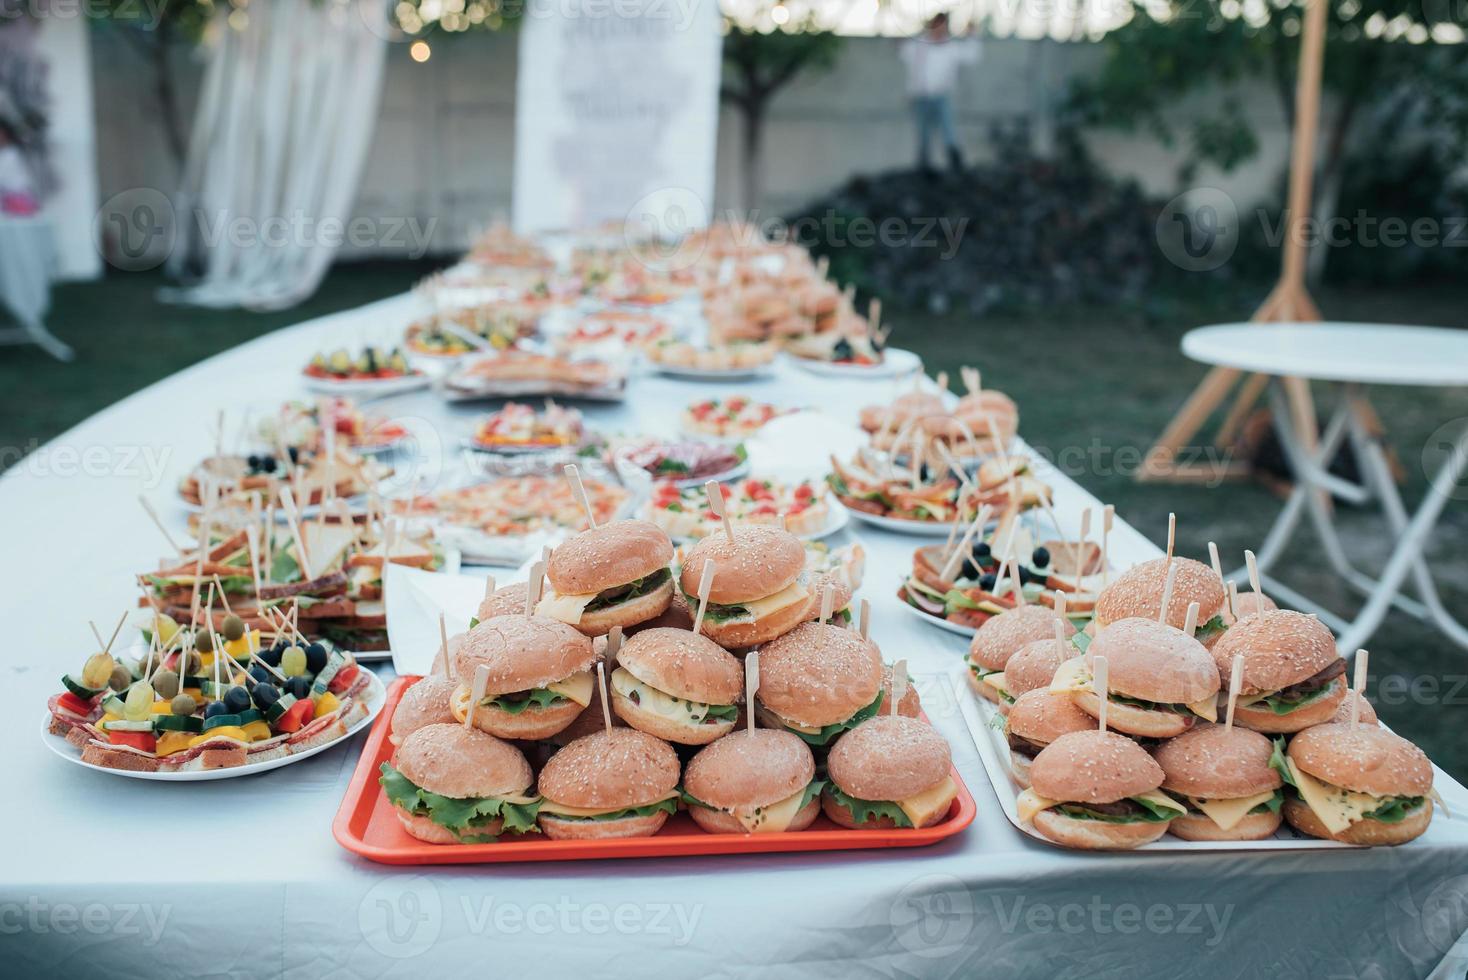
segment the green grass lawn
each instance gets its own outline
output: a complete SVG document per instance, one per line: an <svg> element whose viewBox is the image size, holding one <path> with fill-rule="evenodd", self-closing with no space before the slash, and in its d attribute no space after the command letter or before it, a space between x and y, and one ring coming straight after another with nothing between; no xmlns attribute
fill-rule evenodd
<svg viewBox="0 0 1468 980"><path fill-rule="evenodd" d="M1022 431L1033 444L1059 458L1080 462L1070 474L1155 540L1163 540L1169 510L1179 514L1179 553L1206 559L1206 541L1217 540L1229 568L1240 562L1243 548L1258 546L1281 501L1263 486L1245 481L1214 488L1137 484L1125 463L1138 459L1205 371L1179 354L1178 339L1191 326L1246 318L1259 303L1265 287L1234 284L1199 297L1154 300L1144 309L1106 310L1069 309L979 318L891 310L897 344L920 352L932 372L945 368L956 379L960 364L979 364L986 385L1009 392L1022 408ZM218 351L285 325L402 292L430 268L424 264L386 263L337 267L313 299L288 313L211 312L160 305L153 296L161 281L151 276L122 276L58 288L49 322L55 333L79 351L78 362L62 366L34 348L12 348L0 353L0 446L14 447L48 439L123 396ZM1393 613L1372 643L1372 691L1386 721L1422 743L1437 761L1461 779L1468 779L1468 752L1459 723L1468 700L1468 654L1409 617ZM1377 392L1375 401L1406 472L1409 507L1423 492L1422 447L1440 424L1468 414L1468 390ZM1462 326L1468 288L1329 291L1318 297L1326 316L1358 320ZM1449 608L1468 613L1468 505L1450 504L1430 552ZM1353 598L1320 570L1320 557L1308 537L1290 557L1281 577L1340 611L1350 611ZM1371 569L1385 561L1388 544L1361 514L1340 508L1348 545L1360 568Z"/></svg>

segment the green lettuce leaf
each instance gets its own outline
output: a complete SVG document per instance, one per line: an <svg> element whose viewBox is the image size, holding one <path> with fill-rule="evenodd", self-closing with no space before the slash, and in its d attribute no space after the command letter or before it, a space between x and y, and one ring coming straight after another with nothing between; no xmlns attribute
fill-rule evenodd
<svg viewBox="0 0 1468 980"><path fill-rule="evenodd" d="M1054 809L1071 818L1119 824L1164 822L1172 819L1179 815L1177 811L1164 809L1141 799L1129 798L1143 809L1142 813L1123 815L1104 814L1093 811L1081 804L1062 804Z"/></svg>
<svg viewBox="0 0 1468 980"><path fill-rule="evenodd" d="M1287 765L1285 752L1286 740L1283 736L1273 739L1273 750L1269 762L1269 766L1277 771L1285 783L1290 786L1295 787L1296 785Z"/></svg>
<svg viewBox="0 0 1468 980"><path fill-rule="evenodd" d="M1424 797L1396 797L1386 798L1378 808L1366 814L1366 818L1385 823L1395 823L1400 822L1424 804Z"/></svg>
<svg viewBox="0 0 1468 980"><path fill-rule="evenodd" d="M869 704L844 721L824 726L819 733L815 734L791 730L810 745L824 746L843 731L853 728L862 722L878 713L884 696L883 692L879 691L875 699Z"/></svg>
<svg viewBox="0 0 1468 980"><path fill-rule="evenodd" d="M734 721L738 719L738 707L735 705L709 705L709 709L705 717L720 720Z"/></svg>
<svg viewBox="0 0 1468 980"><path fill-rule="evenodd" d="M1273 695L1264 699L1262 703L1266 704L1275 715L1285 715L1314 702L1328 695L1334 686L1334 681L1303 695L1299 699L1289 700Z"/></svg>
<svg viewBox="0 0 1468 980"><path fill-rule="evenodd" d="M666 567L637 580L617 590L607 590L613 594L600 594L585 607L585 611L592 612L634 599L657 590L670 578L670 572Z"/></svg>
<svg viewBox="0 0 1468 980"><path fill-rule="evenodd" d="M569 816L557 814L546 814L557 819L571 821L605 821L629 818L650 816L660 811L664 811L670 814L676 813L678 801L675 797L655 804L634 808L630 808L592 816Z"/></svg>
<svg viewBox="0 0 1468 980"><path fill-rule="evenodd" d="M1092 637L1084 632L1078 631L1070 638L1070 642L1080 653L1084 654L1091 643Z"/></svg>
<svg viewBox="0 0 1468 980"><path fill-rule="evenodd" d="M484 705L497 707L512 715L518 715L531 706L546 707L567 699L561 695L544 688L536 688L525 692L513 692L517 694L523 693L528 695L522 699L511 699L509 695L503 695L482 701Z"/></svg>
<svg viewBox="0 0 1468 980"><path fill-rule="evenodd" d="M891 818L897 827L908 828L913 826L906 814L895 803L884 801L869 801L850 797L833 784L828 788L832 800L850 813L855 823L862 824L874 819L885 817Z"/></svg>
<svg viewBox="0 0 1468 980"><path fill-rule="evenodd" d="M1221 634L1228 629L1221 614L1215 616L1195 629L1194 636L1201 642L1206 642L1216 635Z"/></svg>
<svg viewBox="0 0 1468 980"><path fill-rule="evenodd" d="M420 788L389 763L382 763L379 782L391 804L419 816L423 816L453 832L465 842L487 842L495 840L491 835L467 835L473 828L485 826L497 819L503 820L504 830L515 833L538 832L535 819L540 803L512 804L496 798L456 799L435 794Z"/></svg>
<svg viewBox="0 0 1468 980"><path fill-rule="evenodd" d="M281 584L299 580L301 576L299 565L289 550L282 548L274 553L269 573L269 578L272 583Z"/></svg>

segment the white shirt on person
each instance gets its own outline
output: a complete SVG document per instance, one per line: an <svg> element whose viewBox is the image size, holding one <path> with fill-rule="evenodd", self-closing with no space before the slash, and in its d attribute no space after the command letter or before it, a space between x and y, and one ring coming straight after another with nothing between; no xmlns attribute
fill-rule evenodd
<svg viewBox="0 0 1468 980"><path fill-rule="evenodd" d="M941 41L934 41L919 37L909 39L902 44L900 56L907 70L907 91L910 96L921 97L945 95L951 92L961 67L979 62L982 51L980 40L973 38L949 39Z"/></svg>

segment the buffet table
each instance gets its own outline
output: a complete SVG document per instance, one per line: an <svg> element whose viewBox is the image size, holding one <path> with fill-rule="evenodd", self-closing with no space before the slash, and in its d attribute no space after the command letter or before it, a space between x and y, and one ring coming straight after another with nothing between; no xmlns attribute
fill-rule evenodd
<svg viewBox="0 0 1468 980"><path fill-rule="evenodd" d="M1438 787L1454 816L1440 813L1425 837L1396 849L1203 855L1069 854L1025 839L1001 815L957 706L950 675L966 643L907 614L894 592L919 540L850 525L869 553L862 595L872 601L872 634L889 660L907 657L930 717L948 738L980 813L965 835L932 848L883 852L410 869L374 866L337 846L330 828L362 739L271 774L207 783L157 783L113 777L62 763L41 744L42 707L60 675L92 651L87 619L110 623L138 598L133 575L165 547L135 502L146 491L175 530L184 526L172 485L211 447L214 413L304 396L298 372L312 352L408 322L422 301L405 296L277 332L194 366L117 404L43 447L0 479L0 501L10 532L0 565L0 586L11 599L5 659L11 708L3 722L12 800L0 820L8 841L0 882L0 922L9 964L20 975L64 968L72 975L378 976L401 971L428 978L471 971L553 976L658 973L697 977L759 970L762 976L995 975L1174 977L1208 957L1212 973L1236 975L1462 976L1468 950L1468 791L1439 772ZM860 405L888 400L907 382L826 380L782 364L775 378L720 389L811 404L852 420ZM673 434L681 406L710 389L658 377L637 377L623 406L584 406L590 424L608 430ZM428 392L375 403L373 409L432 422L450 458L480 406L446 407ZM1060 474L1043 467L1062 523L1076 526L1081 508L1100 504ZM1119 521L1110 542L1113 561L1123 566L1158 553L1141 534Z"/></svg>

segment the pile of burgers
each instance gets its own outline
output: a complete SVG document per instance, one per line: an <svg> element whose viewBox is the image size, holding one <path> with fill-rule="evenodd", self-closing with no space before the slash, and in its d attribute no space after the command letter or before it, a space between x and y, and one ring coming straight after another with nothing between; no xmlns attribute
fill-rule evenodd
<svg viewBox="0 0 1468 980"><path fill-rule="evenodd" d="M917 694L901 682L894 712L892 672L864 632L825 622L822 611L850 603L850 593L831 575L812 574L800 539L775 526L731 526L691 547L676 569L674 548L663 530L646 521L623 520L591 528L556 547L542 568L533 569L531 581L488 594L468 632L447 639L432 672L406 691L391 718L394 759L382 765L380 782L408 835L436 844L471 843L538 831L551 839L601 839L652 836L681 808L707 833L749 834L804 830L823 812L837 826L865 829L926 827L945 820L957 793L947 741L921 719ZM757 672L740 660L757 646ZM746 697L746 677L758 676L755 697ZM699 630L694 629L700 593L706 600Z"/></svg>
<svg viewBox="0 0 1468 980"><path fill-rule="evenodd" d="M1433 814L1433 767L1419 747L1378 726L1375 712L1358 690L1349 690L1333 634L1315 617L1277 607L1253 591L1231 600L1219 575L1207 565L1184 558L1160 558L1131 568L1099 594L1087 633L1078 636L1071 622L1046 605L1024 605L987 620L972 639L967 661L973 690L1003 713L1020 819L1059 845L1089 849L1135 848L1170 834L1192 842L1269 839L1285 822L1304 835L1358 845L1398 845L1424 833ZM1105 727L1100 726L1102 686L1091 675L1098 658L1105 658ZM1236 699L1229 699L1236 660L1241 664Z"/></svg>

